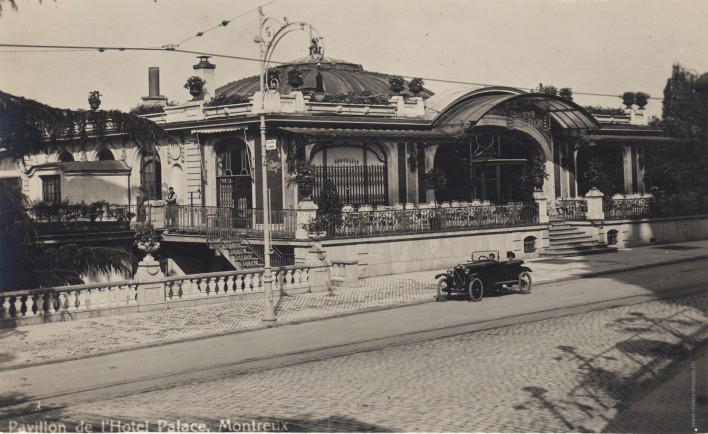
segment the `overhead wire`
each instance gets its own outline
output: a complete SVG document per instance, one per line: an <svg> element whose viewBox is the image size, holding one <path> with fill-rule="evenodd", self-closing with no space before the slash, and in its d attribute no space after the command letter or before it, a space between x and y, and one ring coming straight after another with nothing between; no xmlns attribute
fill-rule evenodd
<svg viewBox="0 0 708 434"><path fill-rule="evenodd" d="M10 44L0 43L0 47L17 48L41 48L62 51L74 50L79 51L91 51L96 50L100 52L113 51L155 51L174 52L228 59L260 62L261 58L229 55L191 50L186 50L173 47L133 47L89 46L51 45L17 44ZM500 86L497 84L481 83L425 77L420 77L424 80L441 83L466 85L482 87L489 87ZM573 95L578 95L604 97L621 98L620 94L609 94L590 92L573 91ZM272 64L285 64L288 62L271 60ZM534 88L519 86L516 89L529 90L533 90ZM664 98L654 97L650 97L648 99L657 100L661 100ZM0 53L9 52L0 50ZM30 52L41 52L39 51L27 51Z"/></svg>
<svg viewBox="0 0 708 434"><path fill-rule="evenodd" d="M225 27L233 21L249 14L253 12L258 10L259 7L264 7L274 3L279 0L273 0L258 7L249 10L239 15L229 19L223 20L220 23L205 30L197 32L195 35L185 39L175 44L167 44L162 46L162 48L175 48L180 46L185 43L190 41L196 38L204 36L207 33L220 27Z"/></svg>

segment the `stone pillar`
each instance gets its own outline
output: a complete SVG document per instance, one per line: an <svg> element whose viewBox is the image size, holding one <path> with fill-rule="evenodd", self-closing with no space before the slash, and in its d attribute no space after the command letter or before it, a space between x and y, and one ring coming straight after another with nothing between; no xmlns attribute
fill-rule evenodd
<svg viewBox="0 0 708 434"><path fill-rule="evenodd" d="M586 217L591 220L604 220L603 201L604 194L597 189L598 188L593 187L588 192L585 197L587 201L587 208Z"/></svg>
<svg viewBox="0 0 708 434"><path fill-rule="evenodd" d="M321 243L315 242L310 249L308 249L307 255L305 258L305 265L310 266L309 273L310 292L325 292L330 290L331 286L331 264L326 259L326 250L323 249Z"/></svg>
<svg viewBox="0 0 708 434"><path fill-rule="evenodd" d="M315 203L310 200L304 200L299 203L296 222L297 222L297 227L295 235L295 238L299 240L308 240L308 231L304 228L308 223L316 218L318 207Z"/></svg>
<svg viewBox="0 0 708 434"><path fill-rule="evenodd" d="M142 261L138 264L138 268L133 280L138 281L137 292L137 303L141 311L161 309L161 305L165 305L164 278L165 277L160 268L159 262L154 259L149 252Z"/></svg>
<svg viewBox="0 0 708 434"><path fill-rule="evenodd" d="M162 200L151 200L146 202L146 206L150 209L147 210L149 221L155 229L163 229L166 227L165 220L165 202Z"/></svg>
<svg viewBox="0 0 708 434"><path fill-rule="evenodd" d="M632 168L633 164L632 157L631 146L623 146L622 150L623 168L624 194L630 194L634 193L632 185L632 177L633 173Z"/></svg>
<svg viewBox="0 0 708 434"><path fill-rule="evenodd" d="M548 205L547 198L542 191L537 191L532 194L537 205L539 215L538 216L538 220L540 224L544 224L549 223L548 209Z"/></svg>

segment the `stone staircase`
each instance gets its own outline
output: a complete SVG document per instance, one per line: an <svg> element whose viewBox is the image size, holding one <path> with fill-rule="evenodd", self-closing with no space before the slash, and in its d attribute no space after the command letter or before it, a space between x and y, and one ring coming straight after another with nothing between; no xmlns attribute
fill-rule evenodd
<svg viewBox="0 0 708 434"><path fill-rule="evenodd" d="M552 219L550 220L549 233L549 247L543 250L540 254L543 256L567 256L584 255L614 252L617 248L610 247L605 243L593 240L591 236L587 235L580 229L572 226L562 219Z"/></svg>
<svg viewBox="0 0 708 434"><path fill-rule="evenodd" d="M262 259L246 245L242 239L235 239L233 240L226 240L210 241L209 244L211 248L218 250L220 254L232 264L236 270L262 268L264 267L264 263Z"/></svg>

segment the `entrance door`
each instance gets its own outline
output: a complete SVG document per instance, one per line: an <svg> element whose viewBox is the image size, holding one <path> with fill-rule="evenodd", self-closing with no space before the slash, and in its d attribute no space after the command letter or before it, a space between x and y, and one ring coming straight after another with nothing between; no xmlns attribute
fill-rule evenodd
<svg viewBox="0 0 708 434"><path fill-rule="evenodd" d="M217 206L220 210L219 215L227 218L229 222L221 222L232 227L248 228L252 226L251 210L253 206L252 199L252 181L245 144L233 139L221 144L218 148L216 165L217 179ZM220 211L225 208L229 211Z"/></svg>
<svg viewBox="0 0 708 434"><path fill-rule="evenodd" d="M477 164L472 166L473 199L486 200L499 203L522 200L521 183L524 167L523 163L510 164L500 163L495 164Z"/></svg>

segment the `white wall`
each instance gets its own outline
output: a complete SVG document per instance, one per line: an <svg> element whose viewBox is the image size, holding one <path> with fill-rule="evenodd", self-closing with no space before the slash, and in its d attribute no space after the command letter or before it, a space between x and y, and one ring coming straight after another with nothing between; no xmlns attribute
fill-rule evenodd
<svg viewBox="0 0 708 434"><path fill-rule="evenodd" d="M442 269L464 262L469 262L473 251L498 250L502 259L506 258L506 251L512 251L518 259L536 257L537 253L523 254L523 239L529 236L537 237L537 250L543 246L549 235L546 227L537 225L524 228L493 229L427 234L419 234L384 237L374 237L364 240L333 240L323 242L323 247L327 252L327 260L354 260L359 262L359 277L368 277L417 271ZM296 252L298 256L302 253Z"/></svg>

